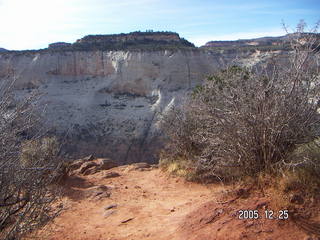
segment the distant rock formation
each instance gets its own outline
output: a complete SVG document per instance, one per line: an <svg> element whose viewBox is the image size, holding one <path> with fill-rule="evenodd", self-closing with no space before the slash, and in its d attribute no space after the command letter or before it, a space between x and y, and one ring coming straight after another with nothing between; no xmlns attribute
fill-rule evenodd
<svg viewBox="0 0 320 240"><path fill-rule="evenodd" d="M283 51L287 51L291 49L292 40L296 37L297 34L300 34L300 38L303 42L304 36L308 36L313 35L317 39L314 44L314 49L320 50L319 42L320 42L320 33L291 33L293 34L288 34L284 36L276 37L266 37L251 39L243 39L231 41L210 41L200 48L215 51L241 52L248 51L254 52L258 50L259 51L276 51L280 50Z"/></svg>
<svg viewBox="0 0 320 240"><path fill-rule="evenodd" d="M61 42L55 42L57 43L53 43L49 44L48 48L57 49L66 48L71 46L72 45L71 43Z"/></svg>
<svg viewBox="0 0 320 240"><path fill-rule="evenodd" d="M206 43L203 47L235 47L254 46L266 46L281 45L283 42L283 37L262 37L264 38L248 39L243 39L231 41L210 41Z"/></svg>
<svg viewBox="0 0 320 240"><path fill-rule="evenodd" d="M9 50L2 48L1 49L0 47L0 52L5 52Z"/></svg>
<svg viewBox="0 0 320 240"><path fill-rule="evenodd" d="M66 51L83 51L100 50L104 51L109 50L157 50L172 49L191 48L195 48L194 44L193 44L182 38L180 38L179 34L172 32L156 32L148 31L146 32L134 32L125 34L97 35L89 35L77 40L76 42L72 44L61 42L54 43L50 44L48 49L52 51L57 51L61 50Z"/></svg>
<svg viewBox="0 0 320 240"><path fill-rule="evenodd" d="M267 52L274 51L286 51L290 50L290 43L284 41L284 37L262 37L264 38L249 39L245 39L230 41L212 41L208 42L200 48L205 49L212 51L218 51L222 53L236 53L251 52L253 53L257 51Z"/></svg>
<svg viewBox="0 0 320 240"><path fill-rule="evenodd" d="M126 34L122 33L122 34L100 35L89 35L77 40L77 43L92 43L111 42L131 42L148 41L158 42L156 41L171 42L180 42L181 38L180 40L179 34L172 32L152 32L148 31L150 32L134 32Z"/></svg>

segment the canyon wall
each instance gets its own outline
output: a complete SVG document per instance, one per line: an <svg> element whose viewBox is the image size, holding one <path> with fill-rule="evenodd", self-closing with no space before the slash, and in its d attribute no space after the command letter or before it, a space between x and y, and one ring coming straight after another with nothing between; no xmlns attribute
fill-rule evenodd
<svg viewBox="0 0 320 240"><path fill-rule="evenodd" d="M65 137L64 149L70 157L79 157L91 154L103 157L110 157L122 163L127 163L139 161L156 162L158 153L162 144L161 131L159 131L159 119L170 106L180 104L186 94L203 81L207 75L235 60L250 65L260 62L269 56L267 53L247 53L240 56L235 53L224 54L196 49L188 50L134 51L59 51L6 52L0 54L0 81L7 79L14 82L14 88L17 96L22 96L36 88L42 95L39 105L45 109L45 123L52 133Z"/></svg>

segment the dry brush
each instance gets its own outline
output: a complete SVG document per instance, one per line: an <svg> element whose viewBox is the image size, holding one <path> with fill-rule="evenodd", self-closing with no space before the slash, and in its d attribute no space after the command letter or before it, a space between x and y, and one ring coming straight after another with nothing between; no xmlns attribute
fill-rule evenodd
<svg viewBox="0 0 320 240"><path fill-rule="evenodd" d="M164 160L187 159L188 164L192 163L199 173L203 173L222 179L228 179L240 176L253 176L261 172L276 172L285 167L299 166L299 161L291 156L299 146L315 141L320 135L320 119L319 112L320 96L319 35L315 33L305 33L303 23L298 28L296 33L287 35L286 41L291 43L292 49L285 59L275 56L263 65L255 68L249 68L234 66L229 67L207 78L204 84L195 88L183 107L179 109L173 109L163 119L163 128L168 137L168 143L163 155ZM313 164L320 165L319 161Z"/></svg>

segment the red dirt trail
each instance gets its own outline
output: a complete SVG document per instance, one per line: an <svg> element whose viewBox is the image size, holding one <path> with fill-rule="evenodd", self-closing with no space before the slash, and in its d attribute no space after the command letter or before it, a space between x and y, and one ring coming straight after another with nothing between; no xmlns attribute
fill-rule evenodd
<svg viewBox="0 0 320 240"><path fill-rule="evenodd" d="M171 177L158 169L135 169L130 166L122 166L88 176L70 177L65 184L65 195L60 206L63 210L57 218L43 230L38 233L41 239L58 240L185 240L260 239L268 240L279 239L283 240L296 239L309 239L307 234L301 230L291 220L268 220L264 219L252 220L238 220L237 211L241 209L258 209L264 212L262 206L268 203L268 199L250 197L249 199L240 199L229 204L218 203L217 196L227 189L221 185L204 185L187 182L180 178ZM107 186L111 194L110 196L101 194L94 197L87 194L92 187L101 185ZM110 178L103 177L110 172L117 172L121 176ZM108 206L113 208L105 210Z"/></svg>

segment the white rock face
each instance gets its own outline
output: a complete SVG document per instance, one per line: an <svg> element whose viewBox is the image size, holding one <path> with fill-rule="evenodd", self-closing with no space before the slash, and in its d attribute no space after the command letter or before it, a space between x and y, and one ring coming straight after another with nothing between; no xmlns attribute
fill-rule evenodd
<svg viewBox="0 0 320 240"><path fill-rule="evenodd" d="M81 156L91 154L102 157L110 157L124 163L139 161L155 162L157 158L157 151L161 145L160 134L157 127L158 116L171 105L179 104L185 94L202 81L208 74L212 73L223 65L231 62L235 59L235 55L228 55L214 54L202 51L151 51L129 52L125 51L49 52L24 52L0 54L0 79L15 79L15 88L18 95L22 95L32 89L38 89L43 95L41 105L46 107L45 117L49 128L59 135L67 135L68 142L65 146L69 153L74 156ZM257 62L257 56L245 55L247 59L253 58Z"/></svg>

